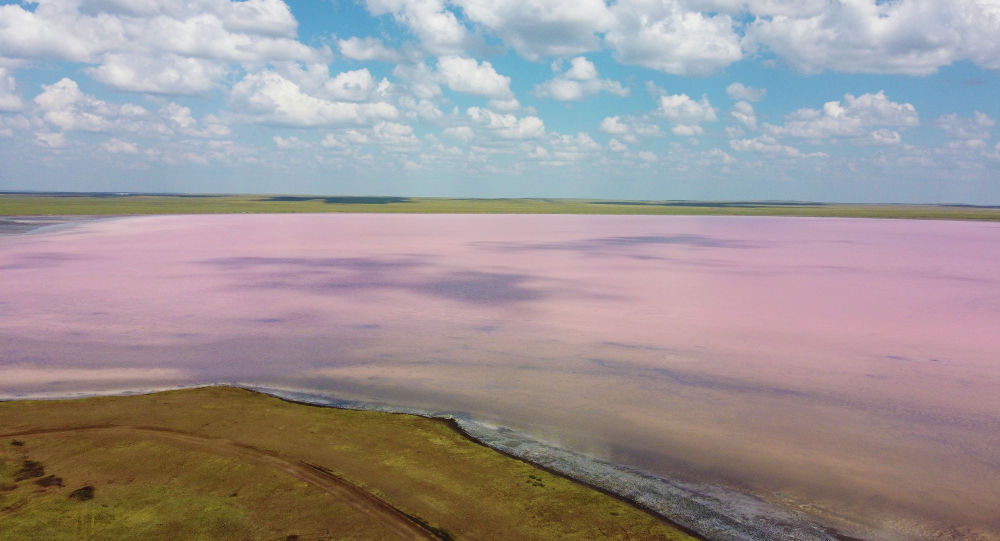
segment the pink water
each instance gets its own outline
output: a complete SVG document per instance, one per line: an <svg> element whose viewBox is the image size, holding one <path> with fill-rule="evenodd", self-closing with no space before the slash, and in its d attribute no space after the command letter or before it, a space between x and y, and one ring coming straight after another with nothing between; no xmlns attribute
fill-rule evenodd
<svg viewBox="0 0 1000 541"><path fill-rule="evenodd" d="M53 233L13 236L0 240L0 397L95 391L229 381L311 390L341 397L471 414L560 445L674 478L724 484L808 513L849 533L872 538L1000 537L1000 223L928 221L717 217L326 214L139 217L96 222Z"/></svg>

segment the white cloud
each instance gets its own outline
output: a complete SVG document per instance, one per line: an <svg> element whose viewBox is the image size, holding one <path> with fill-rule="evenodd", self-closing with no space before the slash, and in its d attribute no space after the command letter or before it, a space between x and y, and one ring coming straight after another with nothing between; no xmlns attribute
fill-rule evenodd
<svg viewBox="0 0 1000 541"><path fill-rule="evenodd" d="M189 136L204 137L221 137L230 135L230 129L222 123L213 115L205 115L199 128L199 123L191 114L191 110L172 101L160 109L159 114L171 128Z"/></svg>
<svg viewBox="0 0 1000 541"><path fill-rule="evenodd" d="M325 83L324 90L334 99L359 102L364 101L371 101L385 97L390 89L391 85L385 78L378 82L365 67L364 69L349 71L340 73Z"/></svg>
<svg viewBox="0 0 1000 541"><path fill-rule="evenodd" d="M648 163L655 163L659 161L659 157L655 153L648 151L640 151L637 156L642 160Z"/></svg>
<svg viewBox="0 0 1000 541"><path fill-rule="evenodd" d="M501 137L511 139L522 139L542 137L545 133L544 123L537 116L527 116L519 118L511 114L499 114L484 108L476 107L471 107L465 112L473 121L493 131Z"/></svg>
<svg viewBox="0 0 1000 541"><path fill-rule="evenodd" d="M639 65L677 75L706 76L741 59L743 55L739 36L735 33L733 19L726 14L706 15L699 11L687 10L679 0L621 0L610 7L615 17L615 24L605 35L605 40L618 60L623 63Z"/></svg>
<svg viewBox="0 0 1000 541"><path fill-rule="evenodd" d="M270 61L329 61L330 53L325 47L311 48L296 40L297 23L282 0L251 0L240 2L213 0L124 2L120 0L76 0L72 2L39 2L32 12L17 5L0 5L0 51L7 58L59 60L98 64L87 72L97 80L121 91L188 94L203 92L215 86L225 76L227 63L264 63Z"/></svg>
<svg viewBox="0 0 1000 541"><path fill-rule="evenodd" d="M348 58L363 61L370 61L397 62L402 59L402 55L396 50L386 46L380 39L371 37L359 38L361 37L351 37L347 39L340 39L338 43L341 54Z"/></svg>
<svg viewBox="0 0 1000 541"><path fill-rule="evenodd" d="M997 122L984 113L977 111L970 117L963 117L953 113L945 115L937 119L935 124L943 130L951 140L975 140L984 141L989 138L993 128Z"/></svg>
<svg viewBox="0 0 1000 541"><path fill-rule="evenodd" d="M0 112L13 112L21 110L24 105L20 95L17 90L17 84L15 78L8 73L6 68L0 66Z"/></svg>
<svg viewBox="0 0 1000 541"><path fill-rule="evenodd" d="M662 136L663 132L658 125L649 122L646 117L617 116L605 117L602 121L599 128L602 132L614 135L623 135L634 140L636 136Z"/></svg>
<svg viewBox="0 0 1000 541"><path fill-rule="evenodd" d="M901 143L901 135L896 131L884 128L873 131L870 135L873 142L877 144L888 145L893 145Z"/></svg>
<svg viewBox="0 0 1000 541"><path fill-rule="evenodd" d="M598 94L603 91L620 96L627 96L629 91L618 82L610 79L601 79L594 64L581 55L572 59L568 70L547 81L536 86L533 93L540 97L550 97L562 101L575 101Z"/></svg>
<svg viewBox="0 0 1000 541"><path fill-rule="evenodd" d="M285 150L301 146L303 145L302 141L297 138L293 136L287 137L277 136L277 135L272 138L277 148Z"/></svg>
<svg viewBox="0 0 1000 541"><path fill-rule="evenodd" d="M627 146L616 139L612 138L608 143L609 149L615 152L625 152L628 148Z"/></svg>
<svg viewBox="0 0 1000 541"><path fill-rule="evenodd" d="M90 16L81 15L73 4L62 4L54 2L41 2L32 12L17 5L11 4L0 6L0 49L5 56L17 58L53 58L72 61L89 61L99 52L120 46L125 34L123 21L113 15L101 14Z"/></svg>
<svg viewBox="0 0 1000 541"><path fill-rule="evenodd" d="M600 49L598 34L609 29L613 22L612 14L603 0L552 0L544 2L528 2L517 0L454 0L469 20L490 30L523 57L535 61L551 56L566 56Z"/></svg>
<svg viewBox="0 0 1000 541"><path fill-rule="evenodd" d="M115 89L126 91L171 94L193 94L205 92L216 86L226 73L224 65L214 61L169 54L158 56L137 55L124 53L110 53L102 56L101 63L97 68L89 68L85 71L96 80Z"/></svg>
<svg viewBox="0 0 1000 541"><path fill-rule="evenodd" d="M863 135L865 127L874 126L916 126L919 122L917 111L912 104L891 102L882 91L856 96L846 94L843 102L831 101L824 104L822 110L812 109L801 109L787 116L783 126L765 125L770 133L808 138L855 136Z"/></svg>
<svg viewBox="0 0 1000 541"><path fill-rule="evenodd" d="M392 14L396 21L406 26L419 40L423 48L428 52L435 55L464 54L482 47L480 40L473 36L452 11L446 8L442 0L366 0L366 5L370 13L374 15Z"/></svg>
<svg viewBox="0 0 1000 541"><path fill-rule="evenodd" d="M432 123L440 122L445 115L431 100L423 99L417 99L404 95L398 97L398 101L397 105L401 107L406 111L404 115L411 119Z"/></svg>
<svg viewBox="0 0 1000 541"><path fill-rule="evenodd" d="M497 73L489 61L478 62L474 59L451 55L438 58L437 69L443 83L452 90L459 92L474 94L497 99L508 99L513 97L510 87L511 78Z"/></svg>
<svg viewBox="0 0 1000 541"><path fill-rule="evenodd" d="M714 148L702 154L704 157L709 159L714 162L720 162L724 164L733 164L736 160L731 155L722 150L717 148Z"/></svg>
<svg viewBox="0 0 1000 541"><path fill-rule="evenodd" d="M522 106L518 100L514 98L508 99L493 99L489 100L488 105L489 108L495 111L504 112L514 112L520 110Z"/></svg>
<svg viewBox="0 0 1000 541"><path fill-rule="evenodd" d="M969 60L989 69L1000 69L1000 40L995 39L1000 31L1000 5L993 0L910 0L886 2L859 1L831 2L815 12L757 18L747 29L747 43L771 50L795 68L807 72L817 72L826 69L847 72L896 73L915 75L926 75L945 65L961 60Z"/></svg>
<svg viewBox="0 0 1000 541"><path fill-rule="evenodd" d="M716 111L705 95L699 101L695 101L685 94L660 96L660 103L659 112L675 123L686 124L696 124L717 120Z"/></svg>
<svg viewBox="0 0 1000 541"><path fill-rule="evenodd" d="M373 138L377 141L387 144L398 146L410 146L418 144L419 141L414 134L412 126L394 122L384 122L377 123L372 129Z"/></svg>
<svg viewBox="0 0 1000 541"><path fill-rule="evenodd" d="M393 72L394 76L401 80L408 88L411 94L415 97L421 99L430 99L442 94L439 82L439 76L424 63L420 62L415 64L403 64L397 65Z"/></svg>
<svg viewBox="0 0 1000 541"><path fill-rule="evenodd" d="M702 135L704 130L700 125L677 124L671 128L671 132L679 136L686 136L688 137Z"/></svg>
<svg viewBox="0 0 1000 541"><path fill-rule="evenodd" d="M730 145L733 150L741 152L745 152L750 151L789 157L828 157L825 153L820 152L807 154L804 154L796 148L786 145L780 143L772 136L764 134L754 138L734 140L730 140Z"/></svg>
<svg viewBox="0 0 1000 541"><path fill-rule="evenodd" d="M757 128L757 118L752 105L745 101L740 101L734 104L733 110L729 114L748 129L753 130Z"/></svg>
<svg viewBox="0 0 1000 541"><path fill-rule="evenodd" d="M248 73L241 81L234 85L230 96L231 102L238 111L254 121L279 125L305 127L344 124L363 124L382 119L392 119L399 116L399 112L392 104L384 102L359 103L328 100L305 93L298 85L272 70L255 73Z"/></svg>
<svg viewBox="0 0 1000 541"><path fill-rule="evenodd" d="M112 137L111 139L101 145L101 148L110 153L131 154L138 154L139 150L137 144Z"/></svg>
<svg viewBox="0 0 1000 541"><path fill-rule="evenodd" d="M458 126L456 127L449 127L443 130L443 135L464 141L469 141L474 138L474 132L469 126Z"/></svg>
<svg viewBox="0 0 1000 541"><path fill-rule="evenodd" d="M35 136L38 143L51 148L59 148L65 146L66 143L65 138L65 134L61 132L53 132L43 131L35 133Z"/></svg>
<svg viewBox="0 0 1000 541"><path fill-rule="evenodd" d="M626 124L622 123L619 116L614 116L610 117L605 117L601 123L600 127L601 131L611 134L624 134L629 132L629 128Z"/></svg>
<svg viewBox="0 0 1000 541"><path fill-rule="evenodd" d="M591 160L599 155L602 146L584 132L579 132L575 135L565 134L551 134L547 139L549 150L545 156L548 160L547 165L556 166L570 164L579 164L587 160Z"/></svg>
<svg viewBox="0 0 1000 541"><path fill-rule="evenodd" d="M766 89L750 87L738 82L734 82L726 88L726 92L729 97L735 100L740 100L748 102L756 102L762 100L766 94Z"/></svg>
<svg viewBox="0 0 1000 541"><path fill-rule="evenodd" d="M142 121L148 117L148 111L139 106L127 103L120 105L108 103L81 92L76 82L67 77L51 85L43 85L43 92L35 97L34 101L45 122L64 131L81 131L104 132L109 131L113 128L135 131L140 129Z"/></svg>

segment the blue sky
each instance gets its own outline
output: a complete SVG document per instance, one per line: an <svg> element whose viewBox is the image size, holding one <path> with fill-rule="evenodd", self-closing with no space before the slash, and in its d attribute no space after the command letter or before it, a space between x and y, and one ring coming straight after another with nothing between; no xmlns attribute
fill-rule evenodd
<svg viewBox="0 0 1000 541"><path fill-rule="evenodd" d="M482 197L589 197L645 199L775 199L859 202L950 202L1000 205L1000 0L839 0L533 0L380 0L283 2L279 0L43 0L36 2L0 2L0 190L310 193Z"/></svg>

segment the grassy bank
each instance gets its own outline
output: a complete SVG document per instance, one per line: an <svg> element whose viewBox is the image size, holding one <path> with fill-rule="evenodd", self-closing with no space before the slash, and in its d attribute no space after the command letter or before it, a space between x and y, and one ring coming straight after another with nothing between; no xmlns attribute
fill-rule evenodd
<svg viewBox="0 0 1000 541"><path fill-rule="evenodd" d="M0 402L0 539L391 539L691 539L686 534L636 507L469 441L446 422L407 415L310 407L239 389L216 387L125 397L106 397L67 401Z"/></svg>
<svg viewBox="0 0 1000 541"><path fill-rule="evenodd" d="M858 205L788 202L620 201L569 199L467 199L388 197L285 196L277 195L194 195L88 194L0 194L0 215L121 215L146 214L259 213L382 212L387 213L515 213L577 214L728 215L848 217L932 219L1000 220L1000 208L959 205Z"/></svg>

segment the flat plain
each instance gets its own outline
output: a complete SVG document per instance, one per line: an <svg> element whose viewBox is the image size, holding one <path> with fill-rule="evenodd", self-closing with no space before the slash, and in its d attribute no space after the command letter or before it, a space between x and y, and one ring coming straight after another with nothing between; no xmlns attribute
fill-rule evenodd
<svg viewBox="0 0 1000 541"><path fill-rule="evenodd" d="M1000 220L1000 207L964 205L838 204L811 202L765 201L606 200L535 198L505 198L499 199L360 196L243 195L84 193L0 193L0 216L66 215L204 214L209 213L324 213L328 212L381 213L558 214L780 216L934 219Z"/></svg>
<svg viewBox="0 0 1000 541"><path fill-rule="evenodd" d="M445 421L407 415L313 407L231 387L209 387L126 397L105 397L66 401L17 401L0 404L0 539L406 539L693 539L688 535L632 505L469 441Z"/></svg>

